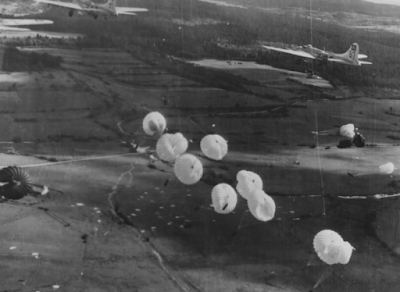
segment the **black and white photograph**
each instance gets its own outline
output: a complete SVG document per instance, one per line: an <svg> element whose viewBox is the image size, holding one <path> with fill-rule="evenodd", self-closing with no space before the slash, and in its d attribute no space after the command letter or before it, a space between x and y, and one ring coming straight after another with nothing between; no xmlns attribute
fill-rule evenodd
<svg viewBox="0 0 400 292"><path fill-rule="evenodd" d="M400 286L400 0L0 0L0 292L399 292Z"/></svg>

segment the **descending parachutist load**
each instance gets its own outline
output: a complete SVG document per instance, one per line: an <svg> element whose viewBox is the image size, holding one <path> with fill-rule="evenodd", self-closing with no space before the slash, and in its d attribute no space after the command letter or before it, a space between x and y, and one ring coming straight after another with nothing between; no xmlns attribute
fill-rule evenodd
<svg viewBox="0 0 400 292"><path fill-rule="evenodd" d="M379 168L379 172L383 174L391 174L398 168L395 168L394 164L390 162L380 166Z"/></svg>
<svg viewBox="0 0 400 292"><path fill-rule="evenodd" d="M347 264L351 258L352 252L354 248L337 233L331 230L322 230L314 237L313 244L315 251L320 259L329 265L336 264Z"/></svg>
<svg viewBox="0 0 400 292"><path fill-rule="evenodd" d="M166 127L166 121L163 115L158 112L150 112L150 113L146 115L143 121L143 129L146 134L150 136L160 136L165 131Z"/></svg>
<svg viewBox="0 0 400 292"><path fill-rule="evenodd" d="M228 151L228 147L227 143L225 139L219 135L214 134L210 134L203 137L200 143L200 146L202 151L208 158L216 160L220 160L226 155Z"/></svg>
<svg viewBox="0 0 400 292"><path fill-rule="evenodd" d="M157 142L156 151L161 160L169 162L175 162L176 158L181 155L187 150L188 146L188 142L186 138L180 133L171 134L167 133L161 136Z"/></svg>
<svg viewBox="0 0 400 292"><path fill-rule="evenodd" d="M390 162L383 165L379 166L379 173L384 174L391 174L397 169L394 165L394 164ZM376 172L358 173L359 174L348 173L348 175L352 177L356 177L366 175L370 175L378 173L375 171Z"/></svg>
<svg viewBox="0 0 400 292"><path fill-rule="evenodd" d="M237 204L237 195L234 189L229 185L225 183L223 183L216 185L212 190L212 204L216 212L222 214L227 214L234 210Z"/></svg>
<svg viewBox="0 0 400 292"><path fill-rule="evenodd" d="M263 188L263 183L261 177L257 174L253 172L244 170L242 170L238 172L236 177L238 182L236 188L238 192L243 198L248 199L248 197L254 190L258 189L262 190Z"/></svg>
<svg viewBox="0 0 400 292"><path fill-rule="evenodd" d="M357 147L364 147L365 145L365 138L359 133L357 128L355 128L354 124L347 124L345 125L344 125L339 128L329 129L331 130L316 131L310 132L313 134L323 136L340 136L346 138L346 140L340 141L339 145L337 146L340 148L345 148L352 147L350 146L354 145Z"/></svg>
<svg viewBox="0 0 400 292"><path fill-rule="evenodd" d="M184 154L178 157L175 162L174 167L174 172L177 178L183 183L189 185L197 183L201 178L203 174L203 166L198 158L191 154Z"/></svg>
<svg viewBox="0 0 400 292"><path fill-rule="evenodd" d="M359 130L353 126L355 125L353 124L348 124L344 125L339 128L334 128L334 129L319 131L317 132L315 131L311 133L318 135L331 136L342 136L350 139L354 138L355 134L356 134L355 131Z"/></svg>
<svg viewBox="0 0 400 292"><path fill-rule="evenodd" d="M251 213L255 218L261 221L265 222L273 219L275 214L276 206L274 200L269 196L262 190L258 189L255 189L248 197L248 206Z"/></svg>

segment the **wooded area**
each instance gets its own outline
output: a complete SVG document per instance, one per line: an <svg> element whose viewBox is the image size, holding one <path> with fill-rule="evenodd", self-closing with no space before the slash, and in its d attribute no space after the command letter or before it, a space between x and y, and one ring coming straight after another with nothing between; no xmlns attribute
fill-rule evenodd
<svg viewBox="0 0 400 292"><path fill-rule="evenodd" d="M100 20L96 21L87 16L66 17L66 9L53 9L39 16L54 20L54 25L45 27L54 31L83 33L87 37L76 41L41 39L34 45L85 48L95 47L124 49L138 47L140 52L136 57L150 53L155 57L163 59L172 56L190 59L200 59L205 58L249 60L286 69L304 71L311 68L308 64L298 63L297 58L282 54L268 52L260 46L265 43L304 45L311 43L316 47L343 54L353 42L359 42L362 53L367 54L374 65L358 67L329 64L325 66L313 65L316 73L336 84L343 83L349 85L400 88L397 78L399 73L400 55L398 48L400 41L400 36L387 32L374 32L361 29L353 29L319 20L312 20L295 13L290 17L259 10L222 7L207 3L196 1L170 0L163 1L152 0L148 1L136 1L138 5L143 4L149 11L133 18L120 17L116 19ZM400 15L400 9L390 9L384 5L380 6L359 1L323 0L325 1L313 1L313 10L344 11L380 16L389 16ZM305 8L310 1L274 0L256 0L253 4L268 7L284 7L288 9L295 7ZM177 22L189 22L201 19L214 19L213 24L184 25ZM32 40L15 40L9 44L19 45L24 44ZM229 0L234 4L236 0Z"/></svg>

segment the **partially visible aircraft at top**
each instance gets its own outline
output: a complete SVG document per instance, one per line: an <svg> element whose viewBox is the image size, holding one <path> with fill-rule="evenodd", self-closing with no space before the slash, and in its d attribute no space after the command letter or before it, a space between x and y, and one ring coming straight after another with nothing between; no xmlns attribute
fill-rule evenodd
<svg viewBox="0 0 400 292"><path fill-rule="evenodd" d="M263 46L264 48L297 56L302 58L319 60L325 63L330 62L334 62L342 64L357 66L371 64L373 64L370 62L358 60L361 59L367 58L367 55L359 54L359 46L357 43L353 43L350 47L348 51L342 54L339 54L323 50L316 48L311 45L307 45L299 47L295 49L286 49L268 46Z"/></svg>
<svg viewBox="0 0 400 292"><path fill-rule="evenodd" d="M65 2L49 0L35 0L36 2L43 3L51 5L69 9L68 14L72 18L74 11L78 11L78 13L86 13L91 16L95 19L97 19L99 15L103 15L104 17L111 16L115 17L119 15L136 15L136 12L145 12L149 10L145 8L123 7L116 7L116 0L109 0L104 4L96 4L91 1L87 0L75 0L72 2Z"/></svg>
<svg viewBox="0 0 400 292"><path fill-rule="evenodd" d="M25 25L36 25L51 24L54 22L50 20L25 19L0 19L0 31L30 31L30 29L26 28L22 28L16 27L14 26Z"/></svg>

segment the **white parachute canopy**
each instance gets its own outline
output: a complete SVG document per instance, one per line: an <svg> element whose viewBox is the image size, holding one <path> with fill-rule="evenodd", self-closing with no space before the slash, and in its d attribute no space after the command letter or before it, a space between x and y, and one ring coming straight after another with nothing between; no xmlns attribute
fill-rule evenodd
<svg viewBox="0 0 400 292"><path fill-rule="evenodd" d="M243 198L248 199L248 197L255 189L262 190L263 188L263 183L261 177L257 174L253 172L244 170L242 170L238 172L236 177L238 182L236 189Z"/></svg>
<svg viewBox="0 0 400 292"><path fill-rule="evenodd" d="M329 265L340 263L342 264L346 264L349 262L352 252L354 248L349 243L344 241L340 235L334 231L330 230L322 230L315 236L313 242L314 248L319 258L323 261Z"/></svg>
<svg viewBox="0 0 400 292"><path fill-rule="evenodd" d="M155 134L160 135L163 133L166 128L166 121L163 115L162 115L158 112L150 112L150 113L146 115L143 121L143 129L146 134L152 136Z"/></svg>
<svg viewBox="0 0 400 292"><path fill-rule="evenodd" d="M171 134L167 133L161 136L158 140L156 146L156 151L158 155L162 160L170 162L174 162L178 156L184 154L188 147L188 142L186 138L180 133Z"/></svg>
<svg viewBox="0 0 400 292"><path fill-rule="evenodd" d="M396 168L395 167L393 163L390 162L380 166L379 168L379 172L385 174L389 174L393 173Z"/></svg>
<svg viewBox="0 0 400 292"><path fill-rule="evenodd" d="M224 138L219 135L214 134L210 134L203 137L200 143L200 146L201 150L208 158L216 160L220 160L226 155L228 151L228 147L227 142Z"/></svg>
<svg viewBox="0 0 400 292"><path fill-rule="evenodd" d="M203 167L199 159L193 155L189 154L184 154L178 157L175 162L174 167L174 172L177 178L183 183L189 185L197 183L201 179L203 172Z"/></svg>
<svg viewBox="0 0 400 292"><path fill-rule="evenodd" d="M251 213L258 220L266 222L274 218L276 207L274 200L269 196L262 190L258 189L257 189L251 193L248 197L248 206Z"/></svg>
<svg viewBox="0 0 400 292"><path fill-rule="evenodd" d="M343 264L347 264L350 260L352 253L354 249L349 242L345 241L341 247L341 251L339 253L339 260L338 258L339 263Z"/></svg>
<svg viewBox="0 0 400 292"><path fill-rule="evenodd" d="M227 214L234 210L237 204L237 195L233 187L225 183L221 183L217 185L212 189L212 202L214 209L217 213L223 214Z"/></svg>
<svg viewBox="0 0 400 292"><path fill-rule="evenodd" d="M347 124L342 126L341 125L339 132L340 135L351 139L352 138L355 136L355 129L354 124Z"/></svg>

